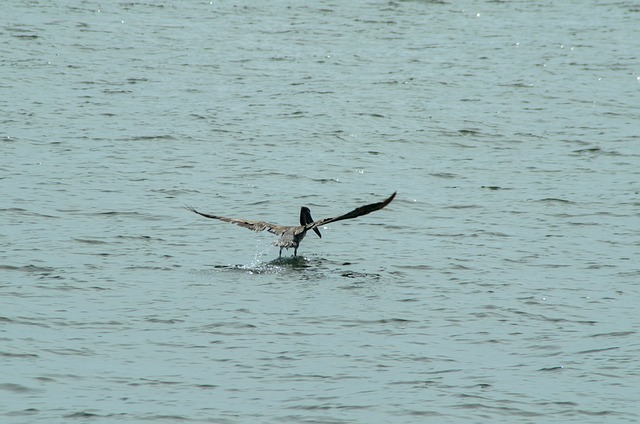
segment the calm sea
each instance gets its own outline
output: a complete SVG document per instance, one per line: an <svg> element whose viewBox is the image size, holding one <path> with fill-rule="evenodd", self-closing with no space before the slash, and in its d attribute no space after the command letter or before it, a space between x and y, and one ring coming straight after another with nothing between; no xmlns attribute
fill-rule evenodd
<svg viewBox="0 0 640 424"><path fill-rule="evenodd" d="M0 422L4 423L134 422L279 423L632 423L640 421L640 7L636 1L238 1L124 1L4 0L0 23ZM397 198L385 209L358 219L325 225L322 240L309 233L299 251L300 258L278 261L273 236L191 214L183 204L218 215L296 225L303 204L317 220L383 199L397 190Z"/></svg>

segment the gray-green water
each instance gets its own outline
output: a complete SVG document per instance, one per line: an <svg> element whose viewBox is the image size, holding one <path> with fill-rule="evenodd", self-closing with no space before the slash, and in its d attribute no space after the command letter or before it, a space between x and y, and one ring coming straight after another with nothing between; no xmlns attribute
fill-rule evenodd
<svg viewBox="0 0 640 424"><path fill-rule="evenodd" d="M634 2L369 1L365 2L136 2L8 1L0 18L0 152L0 420L4 423L105 422L321 423L526 422L635 422L639 420L640 184L640 10ZM316 220L385 197L397 189L398 197L385 209L362 218L328 225L321 240L311 233L300 247L301 260L278 262L272 236L201 218L181 208L186 203L210 213L295 225L301 205L309 206Z"/></svg>

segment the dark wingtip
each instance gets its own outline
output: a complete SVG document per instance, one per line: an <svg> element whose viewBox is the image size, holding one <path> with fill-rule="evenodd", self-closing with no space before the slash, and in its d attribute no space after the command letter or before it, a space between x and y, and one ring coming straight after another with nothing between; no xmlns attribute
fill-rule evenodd
<svg viewBox="0 0 640 424"><path fill-rule="evenodd" d="M384 200L384 204L385 206L391 202L395 197L397 193L397 191L394 191L392 195L385 201Z"/></svg>

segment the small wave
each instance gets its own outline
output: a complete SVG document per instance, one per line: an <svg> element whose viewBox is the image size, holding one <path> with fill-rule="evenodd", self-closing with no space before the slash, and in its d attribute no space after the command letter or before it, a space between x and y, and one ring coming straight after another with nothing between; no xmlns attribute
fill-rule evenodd
<svg viewBox="0 0 640 424"><path fill-rule="evenodd" d="M624 337L636 334L636 332L634 331L624 331L620 332L600 333L592 335L591 337Z"/></svg>
<svg viewBox="0 0 640 424"><path fill-rule="evenodd" d="M86 239L74 238L74 241L87 244L109 244L108 242L99 240L91 239Z"/></svg>
<svg viewBox="0 0 640 424"><path fill-rule="evenodd" d="M564 199L558 198L545 198L537 200L538 202L547 203L557 203L570 204L574 204L575 202Z"/></svg>
<svg viewBox="0 0 640 424"><path fill-rule="evenodd" d="M15 393L36 393L41 391L42 390L32 388L18 384L12 383L0 383L0 390L3 390Z"/></svg>
<svg viewBox="0 0 640 424"><path fill-rule="evenodd" d="M4 352L0 351L0 357L11 358L31 358L31 359L40 357L37 354L19 353Z"/></svg>
<svg viewBox="0 0 640 424"><path fill-rule="evenodd" d="M88 412L84 411L78 411L80 412L75 412L64 416L64 418L79 418L84 419L101 417L103 415Z"/></svg>
<svg viewBox="0 0 640 424"><path fill-rule="evenodd" d="M56 268L47 267L43 267L32 265L18 266L4 265L0 265L0 270L6 270L41 274L45 273L48 274L54 272Z"/></svg>

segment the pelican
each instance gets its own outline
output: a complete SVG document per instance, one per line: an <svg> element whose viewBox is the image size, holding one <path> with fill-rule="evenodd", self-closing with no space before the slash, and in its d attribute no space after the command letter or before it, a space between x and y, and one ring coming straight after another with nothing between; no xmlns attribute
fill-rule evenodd
<svg viewBox="0 0 640 424"><path fill-rule="evenodd" d="M259 232L266 230L281 237L272 244L279 246L279 257L282 257L282 250L293 248L294 252L293 256L297 256L297 251L300 244L309 230L313 230L320 239L322 236L318 227L322 226L326 224L343 220L356 218L384 208L393 200L397 192L395 192L384 201L365 205L357 208L347 213L334 217L321 219L317 221L313 221L309 208L303 206L300 211L300 226L284 226L272 224L267 222L225 217L203 213L190 206L185 205L186 209L204 217L235 224L248 229Z"/></svg>

